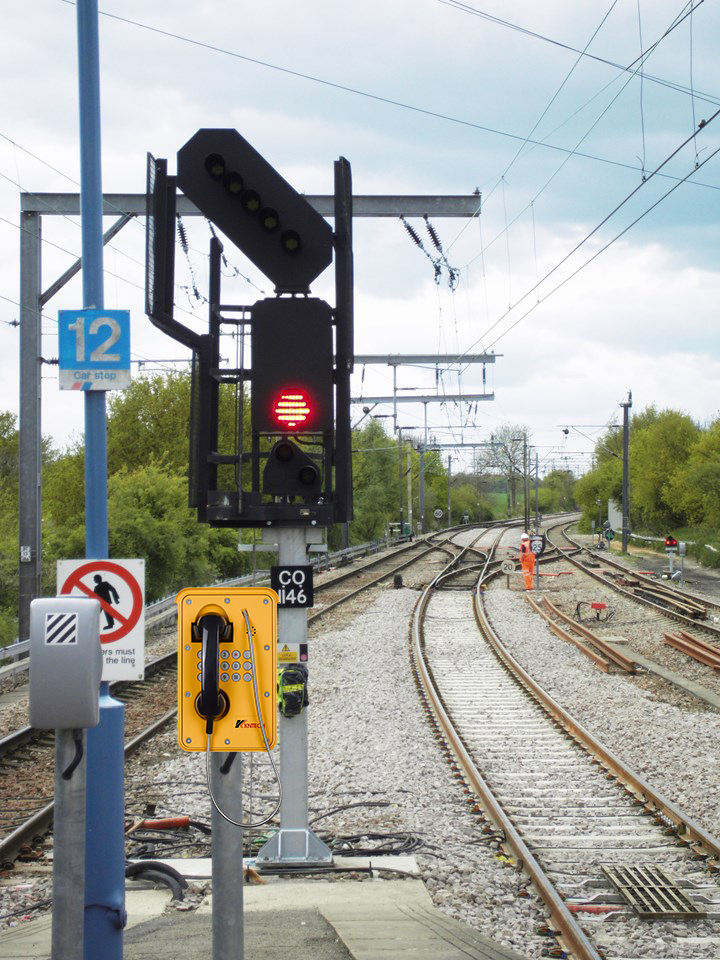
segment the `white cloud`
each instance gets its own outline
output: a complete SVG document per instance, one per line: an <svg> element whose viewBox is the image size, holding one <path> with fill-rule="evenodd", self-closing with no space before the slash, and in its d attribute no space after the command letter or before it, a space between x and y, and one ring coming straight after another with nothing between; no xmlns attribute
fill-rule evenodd
<svg viewBox="0 0 720 960"><path fill-rule="evenodd" d="M455 351L469 347L640 182L640 155L649 171L692 132L692 125L715 109L702 95L717 88L718 70L714 40L720 15L709 3L698 6L693 25L694 98L645 78L641 103L638 77L589 132L625 76L590 104L591 98L617 74L613 68L583 60L532 137L560 146L580 152L626 164L630 169L537 146L510 165L522 142L499 134L527 135L577 58L575 54L431 0L338 4L335 0L250 2L180 2L151 7L136 0L108 0L102 9L200 42L497 131L492 132L389 105L101 16L103 184L106 192L143 192L146 151L169 158L201 126L236 126L301 192L330 192L333 160L341 154L351 160L356 193L449 195L484 190L482 224L433 219L451 264L463 270L456 294L433 283L432 266L395 220L356 222L357 349L364 352ZM542 446L562 440L558 423L604 423L631 387L637 408L652 403L682 408L701 420L714 415L718 368L716 234L717 160L695 175L707 187L683 186L494 345L502 356L486 372L497 399L472 410L429 410L434 426L463 425L476 418L479 437L503 421L529 424ZM8 325L19 313L19 190L75 192L79 171L75 7L53 0L8 9L0 77L7 91L1 133L0 158L0 333L1 409L17 410L17 329ZM144 358L178 356L183 352L153 328L142 314L143 230L130 223L105 253L107 305L132 309L135 351ZM583 48L607 11L607 5L490 0L482 9L578 48ZM656 178L539 290L542 296L639 215L674 182ZM637 6L618 3L590 50L620 63L631 63L639 50ZM690 82L689 21L684 21L647 61L645 72L686 87ZM80 253L78 224L46 217L43 284L47 287ZM61 395L50 380L44 389L45 429L61 441L83 429L76 396ZM641 8L645 46L661 35L677 14L677 5L660 0ZM683 177L693 166L695 145L701 163L719 143L711 123L665 172ZM82 291L77 279L48 305L43 353L53 356L52 320L61 306L79 306ZM206 290L207 229L198 222L189 225L198 287ZM537 301L533 292L481 341L486 346ZM393 385L388 370L367 369L365 386L384 393ZM228 256L258 287L271 288L242 255L228 247ZM241 280L226 285L228 296L252 303L258 290ZM403 370L400 385L434 386L434 375ZM331 271L317 282L315 293L333 299ZM479 388L479 371L468 370L461 381L466 390ZM404 408L403 420L422 423L422 409ZM189 281L184 257L178 249L178 283ZM179 292L178 307L187 310L191 303Z"/></svg>

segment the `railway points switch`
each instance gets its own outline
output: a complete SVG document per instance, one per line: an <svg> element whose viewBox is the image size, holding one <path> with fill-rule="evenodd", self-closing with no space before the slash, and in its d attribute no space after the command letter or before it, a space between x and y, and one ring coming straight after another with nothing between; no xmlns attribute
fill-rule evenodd
<svg viewBox="0 0 720 960"><path fill-rule="evenodd" d="M35 599L30 604L30 648L29 719L31 726L41 729L76 729L97 727L99 720L99 693L103 662L100 638L100 601L85 597L64 596Z"/></svg>
<svg viewBox="0 0 720 960"><path fill-rule="evenodd" d="M269 588L186 588L177 595L178 615L178 740L181 747L189 752L206 751L208 733L212 752L253 752L266 750L263 729L270 749L275 745L277 737L276 661L277 657L277 594Z"/></svg>

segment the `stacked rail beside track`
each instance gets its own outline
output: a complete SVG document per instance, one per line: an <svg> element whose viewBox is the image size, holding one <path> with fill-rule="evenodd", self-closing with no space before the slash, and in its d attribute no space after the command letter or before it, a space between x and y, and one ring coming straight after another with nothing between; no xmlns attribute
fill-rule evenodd
<svg viewBox="0 0 720 960"><path fill-rule="evenodd" d="M685 631L680 631L676 634L663 633L665 642L691 657L699 662L716 669L720 669L720 648L711 645L691 635Z"/></svg>
<svg viewBox="0 0 720 960"><path fill-rule="evenodd" d="M541 616L560 639L573 644L606 673L614 666L627 673L635 673L636 666L634 662L588 629L572 620L545 597L539 604L529 593L527 599L533 610ZM561 621L564 627L560 626L557 621ZM583 639L578 639L574 633Z"/></svg>
<svg viewBox="0 0 720 960"><path fill-rule="evenodd" d="M562 551L565 558L585 574L622 595L645 605L678 622L710 634L720 641L720 628L706 618L708 607L720 611L720 606L707 599L685 594L642 575L633 573L621 565L608 560L604 557L598 559L601 566L610 564L623 571L623 576L619 579L613 576L606 575L581 560L580 555L586 549L569 535L566 528L568 524L564 521L560 521L548 529L548 539L558 551L563 549L550 539L549 532L559 528L562 535L573 547L573 551Z"/></svg>

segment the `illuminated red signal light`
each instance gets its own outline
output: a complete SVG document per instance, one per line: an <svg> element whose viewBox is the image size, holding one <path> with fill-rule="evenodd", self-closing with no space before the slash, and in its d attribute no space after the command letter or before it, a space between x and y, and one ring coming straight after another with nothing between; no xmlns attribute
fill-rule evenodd
<svg viewBox="0 0 720 960"><path fill-rule="evenodd" d="M301 389L293 388L282 391L278 396L273 405L273 417L277 425L285 429L296 429L306 425L312 413L312 409L306 392Z"/></svg>
<svg viewBox="0 0 720 960"><path fill-rule="evenodd" d="M671 535L667 535L665 539L665 544L666 548L673 548L678 546L678 542L676 538Z"/></svg>

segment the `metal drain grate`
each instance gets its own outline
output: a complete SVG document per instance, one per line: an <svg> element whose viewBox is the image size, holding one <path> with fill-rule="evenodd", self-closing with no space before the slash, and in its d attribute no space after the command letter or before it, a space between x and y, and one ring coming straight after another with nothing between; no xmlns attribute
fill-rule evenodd
<svg viewBox="0 0 720 960"><path fill-rule="evenodd" d="M608 879L620 894L640 917L651 919L664 918L701 918L707 915L694 904L667 874L659 868L651 865L644 865L628 867L605 863L601 868Z"/></svg>

